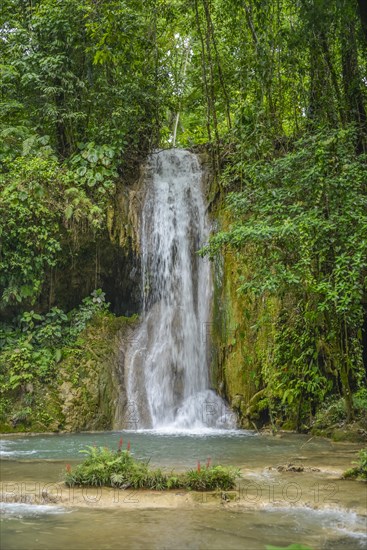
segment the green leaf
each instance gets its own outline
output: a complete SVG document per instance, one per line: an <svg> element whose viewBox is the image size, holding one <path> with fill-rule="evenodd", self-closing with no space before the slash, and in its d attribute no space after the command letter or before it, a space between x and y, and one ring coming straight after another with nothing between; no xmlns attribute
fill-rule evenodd
<svg viewBox="0 0 367 550"><path fill-rule="evenodd" d="M96 151L90 151L87 156L88 161L93 164L96 164L98 160L98 156Z"/></svg>
<svg viewBox="0 0 367 550"><path fill-rule="evenodd" d="M67 220L71 219L74 210L72 206L70 205L68 205L65 209L64 213Z"/></svg>

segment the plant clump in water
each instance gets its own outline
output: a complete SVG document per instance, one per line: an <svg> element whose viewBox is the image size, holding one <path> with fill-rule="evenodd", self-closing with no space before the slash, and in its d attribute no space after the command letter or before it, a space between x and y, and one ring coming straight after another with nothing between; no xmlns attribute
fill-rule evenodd
<svg viewBox="0 0 367 550"><path fill-rule="evenodd" d="M358 462L355 462L356 466L348 470L343 474L343 478L353 478L361 480L367 481L367 448L360 450L359 454L359 458Z"/></svg>

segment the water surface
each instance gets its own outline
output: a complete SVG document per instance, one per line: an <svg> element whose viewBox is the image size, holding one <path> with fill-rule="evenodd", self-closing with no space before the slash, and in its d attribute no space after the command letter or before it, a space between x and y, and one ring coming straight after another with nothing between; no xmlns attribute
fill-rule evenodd
<svg viewBox="0 0 367 550"><path fill-rule="evenodd" d="M177 548L198 549L229 549L264 550L266 544L286 546L292 543L309 544L313 549L350 550L365 547L366 539L364 522L354 514L331 510L319 512L307 509L274 509L238 511L218 510L146 510L142 511L100 510L79 510L69 513L61 509L36 510L32 507L11 505L3 512L2 525L2 545L8 550L42 550L73 548L73 550L145 549L160 550Z"/></svg>
<svg viewBox="0 0 367 550"><path fill-rule="evenodd" d="M182 548L195 549L264 549L266 544L285 546L296 542L309 544L311 548L331 550L357 549L366 547L366 518L363 514L363 507L366 502L366 484L339 480L340 472L350 465L359 446L348 443L335 443L325 439L293 434L274 437L247 431L222 431L208 430L197 433L169 433L146 430L115 432L3 437L2 445L1 477L5 490L13 491L12 482L23 483L31 494L36 484L60 482L67 463L79 463L84 456L79 452L89 445L105 446L116 448L122 436L124 448L130 440L131 452L138 458L150 459L151 464L168 470L175 469L195 468L199 459L204 464L209 456L213 463L229 464L241 467L243 474L238 489L239 508L220 504L205 506L205 497L191 508L142 509L133 505L122 508L94 509L100 505L91 498L91 507L53 505L32 505L25 502L6 502L2 507L2 547L7 550L40 549L106 550L115 548L148 549ZM280 473L267 467L290 462L321 468L323 472Z"/></svg>

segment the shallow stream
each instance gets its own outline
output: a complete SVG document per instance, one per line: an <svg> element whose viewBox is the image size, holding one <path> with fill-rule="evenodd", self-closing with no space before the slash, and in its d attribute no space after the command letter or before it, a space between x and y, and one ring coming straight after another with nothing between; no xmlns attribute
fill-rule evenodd
<svg viewBox="0 0 367 550"><path fill-rule="evenodd" d="M366 483L340 480L341 471L350 466L359 445L347 443L334 443L324 439L292 434L275 437L244 431L220 431L209 430L199 433L167 433L154 431L93 433L4 437L1 444L2 453L1 476L3 493L17 498L5 498L2 507L2 550L45 549L150 549L200 548L265 549L266 544L286 546L292 543L304 543L315 549L357 549L367 547L366 520ZM148 493L128 495L124 504L112 504L92 491L70 503L65 497L61 503L30 504L26 495L41 494L45 486L50 494L56 493L67 463L74 464L84 457L79 451L90 445L116 447L122 434L124 448L129 440L135 457L150 459L150 465L168 470L195 468L199 459L203 465L209 456L214 464L231 464L241 468L242 477L230 500L209 501L204 493L189 502L182 493L174 493L171 500L158 496L153 500ZM279 472L275 467L290 463L305 466L305 472Z"/></svg>

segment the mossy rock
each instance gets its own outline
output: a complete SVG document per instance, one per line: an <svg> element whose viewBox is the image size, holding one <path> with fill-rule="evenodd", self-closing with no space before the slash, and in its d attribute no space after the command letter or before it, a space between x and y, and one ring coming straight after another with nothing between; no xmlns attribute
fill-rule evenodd
<svg viewBox="0 0 367 550"><path fill-rule="evenodd" d="M138 323L138 317L116 317L109 312L103 312L95 316L73 344L62 349L62 359L57 365L57 372L55 377L46 384L35 379L31 388L25 388L10 400L1 420L0 429L2 433L71 431L92 430L108 430L113 428L115 408L121 389L119 382L119 366L123 360L121 346L121 342L125 331L132 328Z"/></svg>

